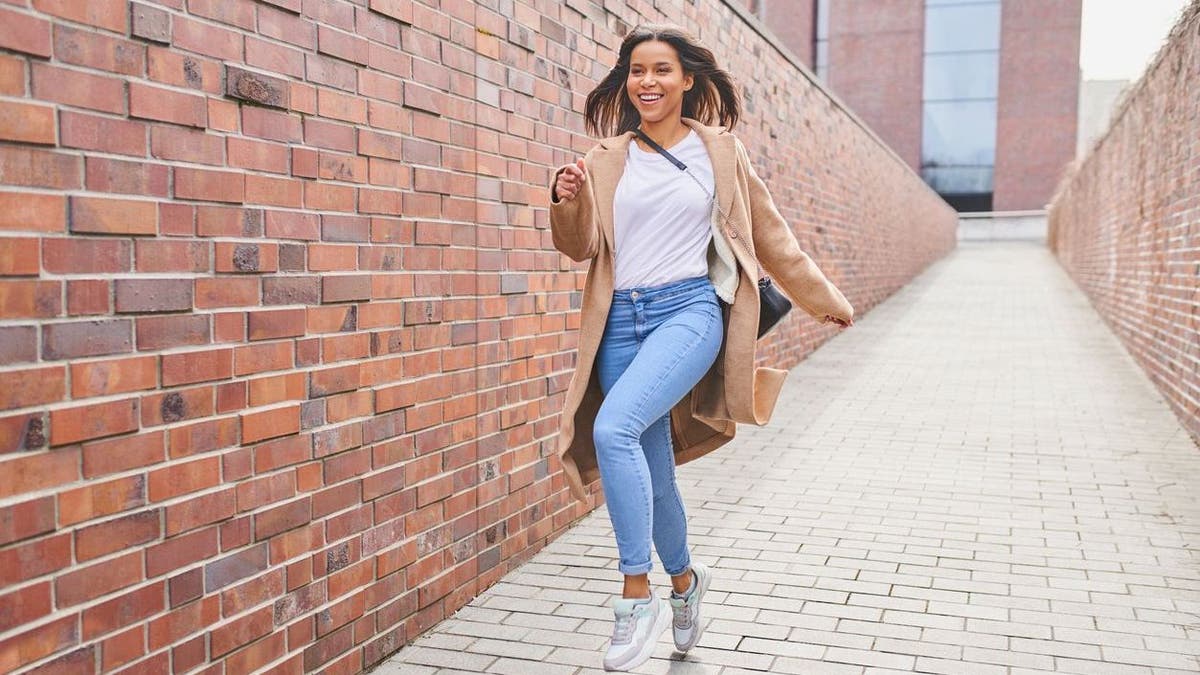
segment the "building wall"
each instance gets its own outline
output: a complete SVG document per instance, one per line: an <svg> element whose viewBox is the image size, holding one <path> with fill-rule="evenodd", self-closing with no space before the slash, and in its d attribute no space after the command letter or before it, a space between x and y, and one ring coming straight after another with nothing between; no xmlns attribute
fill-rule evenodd
<svg viewBox="0 0 1200 675"><path fill-rule="evenodd" d="M467 602L595 507L570 499L554 450L557 417L573 363L584 269L552 249L546 208L550 173L592 147L579 114L586 91L606 72L623 31L642 18L678 20L700 32L746 87L747 116L737 130L802 243L862 314L954 246L955 215L896 156L749 26L739 8L717 0L659 2L652 17L645 2L450 0L164 0L160 2L17 0L0 5L0 529L0 672L214 672L347 673L370 666ZM764 345L763 362L791 365L839 331L795 313Z"/></svg>
<svg viewBox="0 0 1200 675"><path fill-rule="evenodd" d="M1064 179L1051 203L1049 214L1049 243L1055 254L1192 434L1200 442L1200 326L1195 319L1200 313L1200 182L1196 159L1200 152L1200 58L1200 1L1194 0L1172 32L1168 42L1113 115L1113 124L1091 153Z"/></svg>
<svg viewBox="0 0 1200 675"><path fill-rule="evenodd" d="M830 19L830 67L828 80L831 87L914 171L919 171L921 156L924 0L879 0L869 3L832 0Z"/></svg>
<svg viewBox="0 0 1200 675"><path fill-rule="evenodd" d="M778 38L780 42L810 70L814 70L814 25L816 0L759 0L760 7L758 17Z"/></svg>
<svg viewBox="0 0 1200 675"><path fill-rule="evenodd" d="M1066 0L1048 3L1041 0L1003 0L1002 5L1001 38L995 179L993 209L999 211L1038 209L1045 206L1075 153L1079 92L1079 59L1082 0Z"/></svg>

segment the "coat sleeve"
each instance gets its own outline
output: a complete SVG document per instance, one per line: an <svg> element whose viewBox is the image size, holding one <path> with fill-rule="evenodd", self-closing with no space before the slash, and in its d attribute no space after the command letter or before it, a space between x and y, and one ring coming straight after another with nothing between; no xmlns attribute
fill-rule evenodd
<svg viewBox="0 0 1200 675"><path fill-rule="evenodd" d="M587 178L578 194L571 200L555 200L554 185L562 168L555 172L550 181L550 205L549 212L553 243L555 248L577 262L593 258L599 250L599 227L595 219L593 184L591 173L588 168L592 154L590 151L585 158L585 171Z"/></svg>
<svg viewBox="0 0 1200 675"><path fill-rule="evenodd" d="M848 321L853 318L854 309L836 286L830 282L809 255L802 250L790 227L777 209L764 183L757 175L750 161L748 153L739 138L737 142L739 163L747 176L749 189L752 235L755 250L760 263L766 271L792 300L812 317L820 319L827 314Z"/></svg>

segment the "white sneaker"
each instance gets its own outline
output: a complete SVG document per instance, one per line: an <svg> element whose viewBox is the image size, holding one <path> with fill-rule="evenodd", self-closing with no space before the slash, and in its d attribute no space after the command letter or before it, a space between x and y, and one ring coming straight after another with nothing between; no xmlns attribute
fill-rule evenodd
<svg viewBox="0 0 1200 675"><path fill-rule="evenodd" d="M691 567L695 577L690 595L686 598L678 598L673 595L668 599L673 612L673 636L676 649L681 652L685 652L697 644L703 631L700 612L702 597L710 585L712 576L710 568L705 564L693 561Z"/></svg>
<svg viewBox="0 0 1200 675"><path fill-rule="evenodd" d="M603 662L604 670L629 670L642 664L652 655L658 639L668 626L671 615L667 604L652 594L648 603L645 598L618 598L613 601L613 608L615 620L613 634Z"/></svg>

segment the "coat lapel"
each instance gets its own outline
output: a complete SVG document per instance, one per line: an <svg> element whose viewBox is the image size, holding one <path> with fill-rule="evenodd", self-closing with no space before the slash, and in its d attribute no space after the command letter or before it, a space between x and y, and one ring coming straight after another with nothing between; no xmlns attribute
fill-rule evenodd
<svg viewBox="0 0 1200 675"><path fill-rule="evenodd" d="M589 169L592 174L595 202L602 230L607 240L610 253L615 251L614 216L614 204L616 187L623 173L629 142L633 135L631 131L622 135L605 139L601 143L601 149L594 152L592 162Z"/></svg>

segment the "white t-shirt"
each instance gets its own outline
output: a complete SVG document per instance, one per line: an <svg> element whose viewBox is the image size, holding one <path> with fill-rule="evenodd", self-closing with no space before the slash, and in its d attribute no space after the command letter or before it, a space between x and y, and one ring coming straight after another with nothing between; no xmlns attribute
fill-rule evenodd
<svg viewBox="0 0 1200 675"><path fill-rule="evenodd" d="M708 276L707 251L712 235L710 222L712 201L696 181L656 151L643 150L631 138L623 174L616 189L614 201L615 271L614 288L621 289L656 286L688 278ZM716 190L711 162L703 140L692 129L685 138L668 150L704 183L710 194Z"/></svg>

